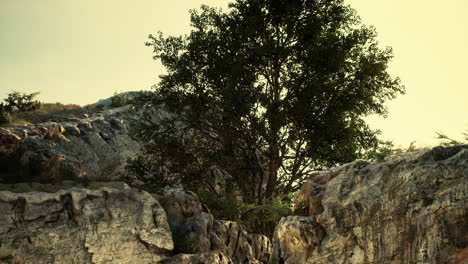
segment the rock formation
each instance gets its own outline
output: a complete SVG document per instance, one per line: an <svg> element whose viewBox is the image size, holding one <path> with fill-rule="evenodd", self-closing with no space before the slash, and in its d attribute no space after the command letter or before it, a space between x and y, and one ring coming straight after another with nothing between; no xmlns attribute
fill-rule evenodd
<svg viewBox="0 0 468 264"><path fill-rule="evenodd" d="M140 151L142 144L131 137L129 129L133 121L138 117L138 113L129 105L122 107L102 110L91 114L83 114L83 116L70 116L51 122L0 128L0 182L40 181L46 182L86 178L90 180L115 180L125 165L126 159L133 156Z"/></svg>
<svg viewBox="0 0 468 264"><path fill-rule="evenodd" d="M215 220L194 194L177 188L165 188L158 194L152 194L128 187L125 183L90 183L86 189L82 186L70 187L73 182L64 182L61 186L49 184L25 184L0 185L0 263L215 263L267 263L272 249L268 238L261 235L249 234L237 223Z"/></svg>
<svg viewBox="0 0 468 264"><path fill-rule="evenodd" d="M70 116L44 123L0 128L0 263L220 263L278 263L355 264L359 263L400 264L464 264L468 263L468 219L467 208L468 178L468 146L440 147L389 157L384 162L372 163L360 160L314 175L302 187L296 199L295 211L297 215L283 218L276 228L272 243L266 236L247 233L242 226L234 222L214 219L208 208L201 204L195 194L178 188L164 188L154 194L128 187L125 183L99 183L94 181L118 179L128 157L133 157L141 151L143 144L132 137L130 127L140 114L131 105L78 115ZM210 171L214 179L209 186L200 187L215 193L221 193L226 179L230 176L214 166ZM155 119L168 115L161 109L155 109Z"/></svg>
<svg viewBox="0 0 468 264"><path fill-rule="evenodd" d="M164 210L150 194L126 187L120 190L105 187L97 190L73 188L52 193L39 192L17 193L6 191L0 191L0 206L2 214L0 216L0 261L7 263L154 263L165 258L174 247L171 233Z"/></svg>
<svg viewBox="0 0 468 264"><path fill-rule="evenodd" d="M319 173L303 186L296 202L297 211L303 215L283 218L275 230L271 263L314 263L355 264L359 263L418 264L463 264L468 263L468 223L467 204L468 182L468 146L439 147L393 157L379 163L371 163L359 160L327 172Z"/></svg>
<svg viewBox="0 0 468 264"><path fill-rule="evenodd" d="M34 124L26 124L8 127L0 127L0 183L36 182L47 183L68 180L97 181L122 180L124 169L128 158L141 154L144 143L132 134L135 123L142 115L142 109L129 105L121 107L90 110L82 110L76 113L65 113L49 122ZM196 187L218 194L223 193L226 180L231 177L227 172L212 165L209 171L212 181ZM153 122L158 123L161 119L170 115L163 107L152 108ZM101 101L103 105L111 99Z"/></svg>
<svg viewBox="0 0 468 264"><path fill-rule="evenodd" d="M159 200L167 213L168 219L174 238L175 250L182 253L163 263L267 263L271 255L272 247L269 239L265 236L257 234L249 234L236 222L218 220L214 219L207 208L199 202L197 196L193 193L177 188L166 188L161 191ZM194 261L201 258L206 260L201 262ZM212 262L211 258L216 259L217 262Z"/></svg>

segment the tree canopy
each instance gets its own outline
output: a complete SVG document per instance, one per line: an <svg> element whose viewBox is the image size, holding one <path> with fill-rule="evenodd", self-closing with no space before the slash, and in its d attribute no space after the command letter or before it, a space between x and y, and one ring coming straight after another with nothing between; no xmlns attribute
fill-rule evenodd
<svg viewBox="0 0 468 264"><path fill-rule="evenodd" d="M238 0L230 4L227 12L206 6L197 11L190 11L192 31L184 36L150 35L147 45L154 48L154 58L161 61L167 70L157 86L153 100L154 105L163 105L173 114L155 122L150 110L146 119L139 127L139 135L148 140L145 155L133 161L134 172L159 176L176 175L189 184L195 180L210 180L202 177L211 166L216 165L232 175L232 180L247 202L261 204L266 200L295 190L312 171L353 160L377 144L377 131L371 130L362 117L370 114L387 115L384 102L405 91L399 79L390 76L386 69L393 53L390 48L380 48L376 39L376 29L362 25L355 11L341 0Z"/></svg>

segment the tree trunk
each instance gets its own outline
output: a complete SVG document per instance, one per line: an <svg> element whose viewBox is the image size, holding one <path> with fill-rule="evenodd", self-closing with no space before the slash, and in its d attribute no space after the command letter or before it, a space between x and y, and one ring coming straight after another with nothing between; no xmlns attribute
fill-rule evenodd
<svg viewBox="0 0 468 264"><path fill-rule="evenodd" d="M269 154L268 169L268 177L266 189L265 197L267 200L273 198L274 196L278 178L278 171L280 166L279 155L279 151L277 146L270 146Z"/></svg>
<svg viewBox="0 0 468 264"><path fill-rule="evenodd" d="M279 134L281 125L280 114L280 94L281 90L280 83L280 65L278 60L274 58L273 63L272 90L272 102L269 110L270 114L269 118L270 134L270 138L268 156L269 161L268 162L268 178L265 196L266 199L274 198L276 189L278 182L278 171L280 167L279 139Z"/></svg>

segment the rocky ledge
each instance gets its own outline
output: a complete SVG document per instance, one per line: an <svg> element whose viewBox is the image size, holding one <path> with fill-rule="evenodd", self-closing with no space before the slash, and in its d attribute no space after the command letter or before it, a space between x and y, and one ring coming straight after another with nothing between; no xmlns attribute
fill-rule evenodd
<svg viewBox="0 0 468 264"><path fill-rule="evenodd" d="M303 186L296 201L296 211L300 211L302 215L283 218L276 229L273 240L273 254L271 263L358 264L366 263L393 264L468 264L468 223L467 204L468 182L468 145L445 148L439 147L388 158L385 162L375 163L359 160L327 172L319 173Z"/></svg>
<svg viewBox="0 0 468 264"><path fill-rule="evenodd" d="M130 105L121 107L106 109L96 112L77 115L71 115L52 121L43 123L18 125L13 127L0 127L0 182L19 182L24 181L29 182L33 181L48 182L66 180L86 179L101 181L116 180L125 165L127 157L132 157L142 149L142 143L132 138L130 128L140 114Z"/></svg>
<svg viewBox="0 0 468 264"><path fill-rule="evenodd" d="M165 188L158 194L152 194L136 189L131 188L122 183L92 183L87 188L77 187L56 191L64 186L30 184L0 185L0 200L0 263L215 263L266 263L271 255L271 245L268 239L262 235L248 234L239 224L232 222L215 220L206 207L201 204L193 193L174 188ZM32 187L41 191L30 191Z"/></svg>
<svg viewBox="0 0 468 264"><path fill-rule="evenodd" d="M213 219L208 208L201 204L194 193L175 188L165 188L155 194L131 188L123 183L90 183L85 187L66 181L61 185L32 183L0 184L0 263L215 263L355 264L368 263L391 264L468 264L468 216L467 212L468 174L468 145L448 147L438 147L388 158L383 162L375 163L359 160L329 171L318 173L302 186L297 198L295 208L298 215L283 218L277 226L271 243L266 236L247 233L238 223Z"/></svg>

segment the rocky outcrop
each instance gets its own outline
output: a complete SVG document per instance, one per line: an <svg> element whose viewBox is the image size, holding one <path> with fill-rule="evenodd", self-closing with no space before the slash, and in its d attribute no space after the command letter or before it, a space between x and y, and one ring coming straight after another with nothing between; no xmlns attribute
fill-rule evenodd
<svg viewBox="0 0 468 264"><path fill-rule="evenodd" d="M34 124L25 124L8 127L0 127L0 183L37 182L45 183L58 182L65 180L80 180L84 182L118 180L122 180L123 175L131 177L125 180L135 185L141 185L145 183L133 178L125 173L126 159L135 157L142 153L144 142L135 137L133 129L140 119L144 111L151 111L152 122L156 124L162 119L171 116L164 107L152 107L145 104L141 109L131 105L127 105L122 107L90 110L82 109L72 112L67 112L49 122ZM224 192L224 187L227 180L232 177L225 171L213 165L208 171L211 181L197 183L196 189L208 191L219 195ZM136 96L128 92L126 96ZM102 102L111 100L107 99Z"/></svg>
<svg viewBox="0 0 468 264"><path fill-rule="evenodd" d="M319 173L303 186L296 202L297 211L303 216L292 216L283 218L275 230L271 263L333 263L337 264L386 263L399 264L468 263L468 223L467 204L468 182L468 146L457 146L448 148L440 147L388 158L385 162L375 163L359 160L331 171Z"/></svg>
<svg viewBox="0 0 468 264"><path fill-rule="evenodd" d="M221 252L217 251L210 251L212 252L207 252L196 254L179 254L171 258L165 259L158 263L162 264L206 264L229 264L240 263L238 262L233 262L232 258ZM252 263L257 263L255 262L249 262Z"/></svg>
<svg viewBox="0 0 468 264"><path fill-rule="evenodd" d="M39 192L17 193L6 191L0 191L0 258L0 262L7 263L154 263L167 257L169 252L173 250L173 242L165 211L150 194L133 189L126 187L120 190L104 187L96 190L75 188L51 193Z"/></svg>
<svg viewBox="0 0 468 264"><path fill-rule="evenodd" d="M91 183L85 188L81 186L70 187L74 182L64 182L60 185L54 184L23 183L7 185L0 185L0 257L0 263L220 263L267 263L272 251L269 239L261 235L249 234L235 222L215 220L207 208L200 203L196 195L178 188L166 188L156 195L128 187L125 183Z"/></svg>
<svg viewBox="0 0 468 264"><path fill-rule="evenodd" d="M235 222L218 220L214 219L210 213L208 208L201 204L195 194L178 188L164 188L160 194L159 199L168 216L169 224L173 233L175 248L176 252L181 253L172 259L168 259L166 263L267 263L271 255L272 249L270 241L266 236L255 234L248 234L242 226ZM199 258L206 261L197 262Z"/></svg>
<svg viewBox="0 0 468 264"><path fill-rule="evenodd" d="M271 262L274 263L299 263L306 263L307 259L314 254L324 239L325 235L325 229L321 226L312 217L293 216L289 216L281 219L274 233L274 240L275 244L273 249L275 253L272 257Z"/></svg>
<svg viewBox="0 0 468 264"><path fill-rule="evenodd" d="M123 168L128 157L132 157L139 153L142 147L142 143L132 138L130 130L132 122L138 118L139 114L130 104L122 107L107 109L98 112L81 114L81 116L72 115L59 120L36 124L31 124L0 128L0 182L9 182L32 181L49 182L65 180L87 179L92 180L116 180Z"/></svg>

